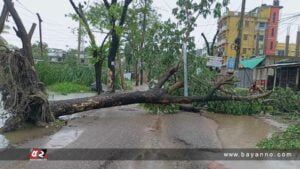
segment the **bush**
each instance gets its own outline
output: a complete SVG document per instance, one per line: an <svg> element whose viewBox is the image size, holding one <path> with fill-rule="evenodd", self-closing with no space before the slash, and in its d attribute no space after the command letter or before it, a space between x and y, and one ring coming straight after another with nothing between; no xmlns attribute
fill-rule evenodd
<svg viewBox="0 0 300 169"><path fill-rule="evenodd" d="M287 150L291 150L300 149L300 123L298 124L289 126L287 130L285 132L281 133L277 133L273 134L271 138L262 140L262 141L257 144L257 147L265 149L274 149Z"/></svg>
<svg viewBox="0 0 300 169"><path fill-rule="evenodd" d="M299 93L295 92L289 88L277 88L270 97L264 100L250 101L231 101L221 102L223 101L216 102L212 102L208 103L209 112L210 111L229 114L240 115L249 115L256 114L262 112L269 113L273 115L285 114L295 116L299 116L300 108L300 97ZM236 89L236 94L244 96L249 94L248 90L244 89Z"/></svg>
<svg viewBox="0 0 300 169"><path fill-rule="evenodd" d="M47 86L57 83L67 82L89 86L94 82L94 68L87 66L83 65L79 65L59 64L52 64L45 62L40 62L35 66L36 68L37 73L41 81Z"/></svg>
<svg viewBox="0 0 300 169"><path fill-rule="evenodd" d="M269 105L272 109L273 111L270 113L273 114L273 115L285 113L286 114L298 114L299 116L300 108L300 94L293 91L292 89L288 88L277 88L273 93L270 98L270 101L266 104Z"/></svg>
<svg viewBox="0 0 300 169"><path fill-rule="evenodd" d="M263 105L261 100L256 100L258 101L220 101L212 102L208 103L208 110L211 111L219 113L231 114L236 115L251 115L259 113L265 109L264 105ZM236 89L235 93L236 93L239 95L245 96L249 94L248 90L244 89Z"/></svg>

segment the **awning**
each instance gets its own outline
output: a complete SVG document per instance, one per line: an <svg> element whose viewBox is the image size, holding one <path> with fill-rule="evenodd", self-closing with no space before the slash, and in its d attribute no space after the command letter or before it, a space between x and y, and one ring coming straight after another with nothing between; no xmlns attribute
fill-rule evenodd
<svg viewBox="0 0 300 169"><path fill-rule="evenodd" d="M240 65L244 68L254 69L256 67L262 62L266 59L265 58L264 56L260 56L258 57L253 58L244 60L243 59L240 63Z"/></svg>

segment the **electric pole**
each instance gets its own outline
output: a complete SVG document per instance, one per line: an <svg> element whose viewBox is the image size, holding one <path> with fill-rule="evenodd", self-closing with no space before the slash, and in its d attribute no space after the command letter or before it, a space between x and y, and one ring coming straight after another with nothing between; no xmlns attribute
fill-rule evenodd
<svg viewBox="0 0 300 169"><path fill-rule="evenodd" d="M145 49L144 48L144 44L146 31L147 21L147 11L148 9L147 6L148 8L147 4L147 0L144 0L144 5L143 16L142 31L142 35L141 50ZM143 73L144 75L143 70L143 55L141 55L140 64L140 85L143 85L143 79L144 81Z"/></svg>
<svg viewBox="0 0 300 169"><path fill-rule="evenodd" d="M187 98L188 94L188 70L187 55L187 45L185 42L183 45L183 50L182 48L183 53L183 57L184 69L184 96L186 96Z"/></svg>
<svg viewBox="0 0 300 169"><path fill-rule="evenodd" d="M242 5L240 19L238 27L238 35L235 41L236 58L235 61L235 69L236 71L239 67L239 63L241 50L242 44L242 40L244 20L245 12L246 0L244 0L242 1Z"/></svg>
<svg viewBox="0 0 300 169"><path fill-rule="evenodd" d="M40 43L41 56L43 59L43 48L42 33L42 23L43 21L40 16L39 13L36 13L37 17L38 17L39 25L39 29Z"/></svg>

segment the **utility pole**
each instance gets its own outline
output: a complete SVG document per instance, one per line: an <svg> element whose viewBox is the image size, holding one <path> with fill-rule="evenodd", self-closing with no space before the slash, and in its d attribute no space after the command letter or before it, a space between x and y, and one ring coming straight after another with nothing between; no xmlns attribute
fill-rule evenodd
<svg viewBox="0 0 300 169"><path fill-rule="evenodd" d="M285 47L285 56L288 57L289 55L289 51L290 37L290 25L287 29L287 33Z"/></svg>
<svg viewBox="0 0 300 169"><path fill-rule="evenodd" d="M239 67L239 63L241 50L242 44L242 38L244 19L245 12L246 0L243 0L242 3L241 14L239 23L238 28L238 36L235 41L236 58L235 61L235 69L236 71Z"/></svg>
<svg viewBox="0 0 300 169"><path fill-rule="evenodd" d="M296 45L296 57L300 57L300 26L298 26L297 36Z"/></svg>
<svg viewBox="0 0 300 169"><path fill-rule="evenodd" d="M36 13L37 17L38 17L39 25L39 29L40 43L41 56L43 59L43 48L42 33L42 23L43 21L40 16L39 13Z"/></svg>
<svg viewBox="0 0 300 169"><path fill-rule="evenodd" d="M144 44L146 31L147 19L147 9L148 5L147 4L147 0L144 0L144 4L143 19L142 31L142 35L141 50L145 49L144 48ZM140 85L143 85L143 79L144 81L143 73L144 75L143 70L143 55L141 55L140 64Z"/></svg>
<svg viewBox="0 0 300 169"><path fill-rule="evenodd" d="M182 48L183 53L183 57L184 69L184 96L188 96L188 70L187 55L187 45L185 42L183 45L183 50Z"/></svg>
<svg viewBox="0 0 300 169"><path fill-rule="evenodd" d="M78 46L77 51L78 49L77 53L78 51L78 63L82 63L81 62L80 59L81 61L80 57L81 53L81 49L82 35L82 25L80 21L79 21L78 36Z"/></svg>

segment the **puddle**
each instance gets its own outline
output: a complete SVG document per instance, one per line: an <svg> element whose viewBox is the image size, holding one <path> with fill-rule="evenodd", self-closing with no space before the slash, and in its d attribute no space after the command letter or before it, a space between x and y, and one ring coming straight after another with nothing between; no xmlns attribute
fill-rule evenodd
<svg viewBox="0 0 300 169"><path fill-rule="evenodd" d="M50 141L49 141L42 147L49 148L62 148L66 146L74 141L82 134L83 130L75 129L63 128L58 132L51 136L50 137Z"/></svg>
<svg viewBox="0 0 300 169"><path fill-rule="evenodd" d="M261 140L272 135L275 132L279 132L279 130L273 126L267 124L264 120L260 119L250 116L237 116L221 114L211 113L205 113L203 115L217 122L219 127L218 130L218 135L222 144L223 148L255 148L255 145Z"/></svg>
<svg viewBox="0 0 300 169"><path fill-rule="evenodd" d="M30 125L28 129L26 129L14 132L6 133L5 136L0 134L0 149L8 147L9 143L16 144L21 143L27 140L29 140L40 137L40 136L47 135L52 133L58 129L56 126L50 127L46 129L44 128L38 128ZM58 132L58 135L54 134L52 139L49 143L49 146L55 147L59 147L67 145L79 135L80 131L74 131L68 130L70 131L64 131L65 133L61 134L63 133ZM56 94L58 93L49 92L49 100L63 100L77 98L82 98L87 97L94 96L97 94L93 93L74 93L66 95ZM8 117L2 116L5 112L5 110L3 110L3 103L1 100L2 96L0 91L0 129L4 124L7 118ZM59 142L60 139L64 141Z"/></svg>
<svg viewBox="0 0 300 169"><path fill-rule="evenodd" d="M204 113L203 115L217 122L219 126L218 131L218 135L223 147L226 148L255 148L255 145L261 140L272 135L275 132L279 132L283 129L278 129L279 126L275 127L266 122L265 119L261 119L249 116L235 116L222 114L210 113ZM276 169L299 169L300 163L299 161L219 161L220 163L225 165L225 168L234 169Z"/></svg>

